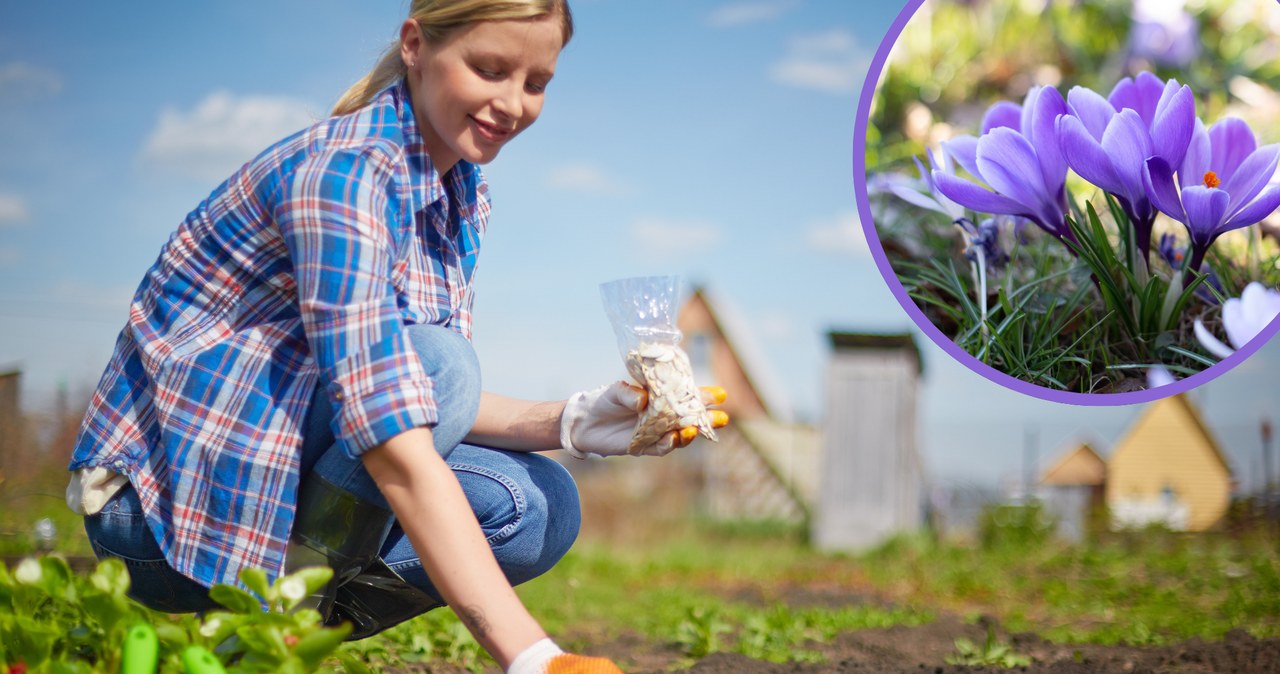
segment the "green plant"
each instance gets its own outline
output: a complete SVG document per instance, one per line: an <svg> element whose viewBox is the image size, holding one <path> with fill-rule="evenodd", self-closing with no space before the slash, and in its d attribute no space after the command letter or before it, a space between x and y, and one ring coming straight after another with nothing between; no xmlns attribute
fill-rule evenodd
<svg viewBox="0 0 1280 674"><path fill-rule="evenodd" d="M301 601L329 581L331 570L318 568L304 569L268 583L265 571L248 569L240 578L252 592L225 585L215 586L209 594L229 610L208 612L202 619L194 616L169 616L149 610L127 597L130 579L122 561L105 559L89 575L74 575L65 560L54 556L24 559L12 571L0 564L0 665L22 665L30 672L55 672L59 674L121 671L128 659L126 674L148 671L172 672L194 671L195 660L212 652L228 673L283 672L297 674L316 671L349 633L349 627L328 628L322 625L320 615L312 609L299 608Z"/></svg>
<svg viewBox="0 0 1280 674"><path fill-rule="evenodd" d="M988 626L986 639L981 648L966 638L956 638L955 643L957 655L945 657L946 664L965 666L995 666L1007 669L1011 668L1028 666L1032 662L1030 657L1016 653L1009 645L997 642L995 635L994 627Z"/></svg>
<svg viewBox="0 0 1280 674"><path fill-rule="evenodd" d="M685 617L675 628L675 642L679 644L686 655L693 658L699 658L722 649L721 635L731 632L732 626L720 617L720 613L715 607L700 607L689 608Z"/></svg>

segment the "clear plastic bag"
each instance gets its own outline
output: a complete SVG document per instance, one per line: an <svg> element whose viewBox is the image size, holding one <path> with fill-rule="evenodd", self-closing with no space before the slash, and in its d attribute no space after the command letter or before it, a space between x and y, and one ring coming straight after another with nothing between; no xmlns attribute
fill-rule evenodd
<svg viewBox="0 0 1280 674"><path fill-rule="evenodd" d="M614 330L627 371L636 383L647 391L649 403L641 415L628 450L635 455L658 442L665 434L682 427L695 427L702 436L714 441L718 439L712 425L711 415L703 402L687 355L679 346L682 335L677 325L681 285L678 276L650 276L615 280L601 285L601 293L606 313Z"/></svg>

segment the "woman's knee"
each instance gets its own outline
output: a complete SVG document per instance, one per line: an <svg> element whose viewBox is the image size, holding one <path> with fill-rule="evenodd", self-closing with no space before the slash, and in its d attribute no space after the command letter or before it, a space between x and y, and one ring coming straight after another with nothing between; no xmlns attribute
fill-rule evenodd
<svg viewBox="0 0 1280 674"><path fill-rule="evenodd" d="M473 347L467 339L455 331L436 325L410 325L406 327L411 344L431 381L437 406L438 421L433 430L433 438L438 452L447 457L471 430L478 412L481 388L480 366Z"/></svg>
<svg viewBox="0 0 1280 674"><path fill-rule="evenodd" d="M497 454L484 463L454 465L455 470L497 559L513 584L524 582L549 570L564 556L576 539L580 528L581 516L577 488L570 474L558 463L542 455L469 449Z"/></svg>

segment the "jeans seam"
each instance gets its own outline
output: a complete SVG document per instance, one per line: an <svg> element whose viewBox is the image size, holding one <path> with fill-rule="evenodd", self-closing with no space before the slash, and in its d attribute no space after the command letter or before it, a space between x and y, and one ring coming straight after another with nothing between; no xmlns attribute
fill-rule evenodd
<svg viewBox="0 0 1280 674"><path fill-rule="evenodd" d="M519 488L517 483L504 474L481 466L466 464L458 464L450 466L455 472L459 471L468 472L487 477L503 485L511 496L515 504L515 515L511 522L492 534L486 537L486 542L492 547L510 537L520 525L527 510L525 496ZM387 567L398 573L402 570L422 568L420 555L415 558L394 563Z"/></svg>

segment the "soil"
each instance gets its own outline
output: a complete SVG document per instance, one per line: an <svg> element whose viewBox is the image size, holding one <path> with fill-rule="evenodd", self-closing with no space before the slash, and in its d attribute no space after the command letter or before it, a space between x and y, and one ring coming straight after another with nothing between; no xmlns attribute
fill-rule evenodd
<svg viewBox="0 0 1280 674"><path fill-rule="evenodd" d="M968 674L976 672L1017 672L1063 674L1155 674L1160 673L1195 674L1211 673L1266 674L1280 673L1280 639L1257 639L1242 630L1231 631L1220 641L1192 640L1158 647L1071 645L1050 643L1032 634L1007 633L995 620L985 617L972 624L947 614L928 624L914 627L902 626L846 632L827 643L805 646L824 655L825 663L771 663L732 653L717 653L690 663L674 645L655 642L630 632L606 640L591 634L569 634L561 641L594 643L588 654L610 657L634 674L686 672L693 674L814 674L837 673L880 674ZM998 641L1010 645L1014 652L1032 658L1030 666L1011 668L948 665L945 658L956 655L955 640L962 637L980 645L986 640L988 625L994 628ZM807 590L785 598L796 606L840 605L840 596ZM862 596L848 595L845 605L874 600ZM461 674L461 670L434 667L430 672Z"/></svg>

